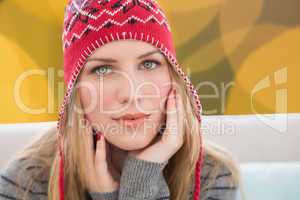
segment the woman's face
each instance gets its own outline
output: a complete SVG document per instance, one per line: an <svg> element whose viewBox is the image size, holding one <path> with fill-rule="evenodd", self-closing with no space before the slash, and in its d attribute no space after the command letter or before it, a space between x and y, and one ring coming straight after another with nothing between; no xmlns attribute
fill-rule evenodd
<svg viewBox="0 0 300 200"><path fill-rule="evenodd" d="M172 86L169 70L169 65L165 57L161 54L157 48L145 42L129 40L123 41L113 41L97 49L87 60L79 80L78 88L83 108L87 118L90 122L95 130L103 133L108 142L124 150L134 150L143 148L150 144L157 134L162 123L164 123L166 114L165 110L166 100ZM149 115L142 122L135 125L123 123L124 121L115 119L127 114L134 114L141 113Z"/></svg>

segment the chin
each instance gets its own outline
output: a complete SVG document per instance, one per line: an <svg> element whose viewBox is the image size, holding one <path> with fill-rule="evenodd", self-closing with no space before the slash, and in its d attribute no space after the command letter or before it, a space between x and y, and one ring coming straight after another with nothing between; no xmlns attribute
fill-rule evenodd
<svg viewBox="0 0 300 200"><path fill-rule="evenodd" d="M134 135L118 136L111 138L107 138L108 142L112 143L114 145L123 150L130 151L135 150L142 149L146 147L151 143L152 139L153 138L143 137L139 137L142 135L135 134L137 135L132 134Z"/></svg>

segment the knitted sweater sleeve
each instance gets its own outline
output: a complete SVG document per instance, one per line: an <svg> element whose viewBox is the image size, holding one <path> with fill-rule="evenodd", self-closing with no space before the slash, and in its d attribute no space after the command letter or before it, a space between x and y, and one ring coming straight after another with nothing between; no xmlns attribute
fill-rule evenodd
<svg viewBox="0 0 300 200"><path fill-rule="evenodd" d="M170 198L170 192L168 186L162 173L163 169L167 163L159 163L141 160L131 156L128 156L125 161L120 181L120 188L116 191L104 193L90 193L91 200L118 200L129 199L133 200L146 199L153 200ZM210 179L214 166L207 158L202 166L201 187L201 196L198 200L207 200L211 199L220 200L232 200L236 199L237 191L237 187L230 184L232 177L232 172L224 165L221 164L217 174L213 180ZM24 192L33 172L35 169L39 168L39 163L32 163L28 167L24 167L25 163L21 160L16 160L9 163L0 173L0 199L12 199L17 200L22 199L23 192ZM32 200L47 200L47 190L48 186L47 175L34 178L33 186L29 189L26 198ZM193 187L192 188L190 194L192 200Z"/></svg>
<svg viewBox="0 0 300 200"><path fill-rule="evenodd" d="M161 163L148 161L139 159L129 155L125 159L121 177L120 180L120 188L116 191L104 193L98 193L94 192L90 194L93 200L100 200L104 199L115 200L139 200L143 199L148 200L165 199L169 199L170 194L169 189L162 172L163 168L166 166L167 162Z"/></svg>
<svg viewBox="0 0 300 200"><path fill-rule="evenodd" d="M24 198L32 200L47 200L47 193L48 181L46 176L40 175L38 177L34 177L34 181L33 180L31 187L27 189L28 184L31 184L29 181L32 177L34 171L39 168L38 163L32 163L32 165L27 165L28 163L23 159L21 160L12 160L1 170L0 175L0 199L7 200L20 200Z"/></svg>
<svg viewBox="0 0 300 200"><path fill-rule="evenodd" d="M209 156L206 155L203 166L202 165L201 186L201 190L199 198L199 200L236 200L237 198L237 191L238 186L237 183L234 183L233 178L233 173L224 163L220 163L212 162L213 159ZM193 198L192 193L193 195L193 190L191 190L190 193L190 198L188 199L192 200ZM217 174L213 175L216 168L215 168L218 163L218 167Z"/></svg>
<svg viewBox="0 0 300 200"><path fill-rule="evenodd" d="M24 197L29 200L48 200L48 194L47 194L49 174L40 174L43 176L38 176L38 178L33 178L34 172L38 171L39 167L39 163L32 160L28 163L26 159L16 159L9 162L6 166L0 173L0 199L7 200L20 200ZM117 192L110 193L92 194L93 199L109 200L113 200L117 199ZM23 193L27 190L27 186L31 178L34 179L31 186L28 191L28 193ZM90 197L86 198L90 200Z"/></svg>
<svg viewBox="0 0 300 200"><path fill-rule="evenodd" d="M129 156L125 161L124 167L122 172L120 184L120 189L109 193L97 193L91 194L94 200L100 200L104 199L115 200L121 200L125 199L136 200L146 199L153 200L170 199L170 192L167 184L162 174L162 170L167 163L156 163L142 160ZM233 200L237 199L237 186L232 183L233 177L233 172L224 164L217 161L216 163L211 156L206 155L202 168L201 183L201 192L198 200ZM194 182L190 189L189 198L187 199L193 200L193 196ZM217 166L217 174L213 175Z"/></svg>
<svg viewBox="0 0 300 200"><path fill-rule="evenodd" d="M169 197L169 189L164 177L163 178L162 170L168 162L160 163L152 162L144 160L141 160L131 156L127 156L124 164L120 181L120 187L117 191L102 193L91 192L87 198L87 199L98 200L123 200L128 199L135 200L146 199L151 200L163 198L166 199ZM36 171L40 167L38 162L24 162L27 160L18 160L20 159L9 162L6 166L0 173L0 199L15 200L21 200L27 188L30 179L34 179L30 188L29 189L27 194L25 195L26 199L35 200L47 200L48 196L47 192L49 173L42 176L33 176Z"/></svg>
<svg viewBox="0 0 300 200"><path fill-rule="evenodd" d="M118 199L118 195L119 189L111 192L89 192L89 194L92 200L116 200Z"/></svg>

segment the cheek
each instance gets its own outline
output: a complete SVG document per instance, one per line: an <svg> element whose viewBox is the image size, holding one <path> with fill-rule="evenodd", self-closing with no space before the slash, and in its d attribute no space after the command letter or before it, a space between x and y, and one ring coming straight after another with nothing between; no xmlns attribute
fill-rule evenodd
<svg viewBox="0 0 300 200"><path fill-rule="evenodd" d="M171 81L169 77L168 76L162 77L161 75L159 79L159 77L151 81L153 81L153 82L157 87L159 91L159 98L155 98L154 102L157 108L159 105L159 108L161 112L165 109L165 105L169 92L171 88Z"/></svg>
<svg viewBox="0 0 300 200"><path fill-rule="evenodd" d="M115 101L116 95L115 97L116 92L116 88L115 83L111 83L113 84L106 84L102 87L98 87L97 90L99 102L98 100L98 107L100 106L105 109L106 108L110 108L112 103Z"/></svg>
<svg viewBox="0 0 300 200"><path fill-rule="evenodd" d="M153 98L151 103L155 109L156 113L160 115L162 115L164 112L166 108L166 106L167 96L170 89L170 86L164 85L166 86L159 86L159 93L158 98Z"/></svg>
<svg viewBox="0 0 300 200"><path fill-rule="evenodd" d="M115 88L114 84L106 84L105 86L101 86L94 83L87 87L81 87L79 88L81 101L84 109L87 110L87 109L91 112L97 110L101 111L100 110L100 108L104 109L105 108L109 108L114 99L115 89Z"/></svg>
<svg viewBox="0 0 300 200"><path fill-rule="evenodd" d="M92 105L94 104L93 99L94 99L96 95L95 92L90 90L89 88L85 87L80 87L79 89L81 102L82 102L83 109L86 110L87 110L94 106Z"/></svg>

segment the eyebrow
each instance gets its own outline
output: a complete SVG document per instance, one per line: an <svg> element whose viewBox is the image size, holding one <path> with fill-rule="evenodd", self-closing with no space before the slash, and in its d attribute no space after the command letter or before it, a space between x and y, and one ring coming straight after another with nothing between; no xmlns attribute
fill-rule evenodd
<svg viewBox="0 0 300 200"><path fill-rule="evenodd" d="M114 63L118 62L118 61L112 58L102 58L97 57L93 58L89 58L88 57L87 62L90 61L101 61L105 62ZM156 53L160 53L161 52L157 50L153 50L155 51L148 52L137 57L137 59L140 59Z"/></svg>

